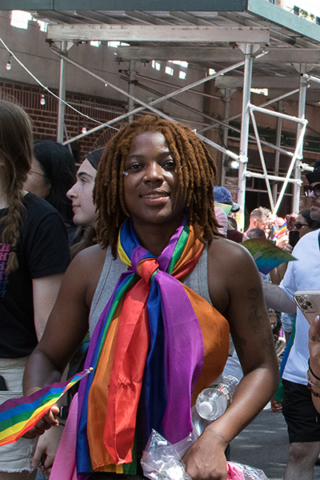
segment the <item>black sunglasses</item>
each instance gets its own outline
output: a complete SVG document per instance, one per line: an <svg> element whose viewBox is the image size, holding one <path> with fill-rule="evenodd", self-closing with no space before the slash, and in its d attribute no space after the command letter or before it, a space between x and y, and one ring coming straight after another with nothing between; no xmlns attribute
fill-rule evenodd
<svg viewBox="0 0 320 480"><path fill-rule="evenodd" d="M317 183L317 184L313 186L309 185L304 185L304 192L307 197L313 192L315 197L319 197L320 195L320 183Z"/></svg>
<svg viewBox="0 0 320 480"><path fill-rule="evenodd" d="M297 222L294 224L294 226L298 231L301 227L305 226L308 226L308 224L304 224Z"/></svg>

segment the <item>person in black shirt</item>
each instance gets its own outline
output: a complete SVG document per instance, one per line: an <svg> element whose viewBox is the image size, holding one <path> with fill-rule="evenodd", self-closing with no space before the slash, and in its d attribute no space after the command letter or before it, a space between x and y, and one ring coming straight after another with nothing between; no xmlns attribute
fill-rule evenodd
<svg viewBox="0 0 320 480"><path fill-rule="evenodd" d="M67 235L64 223L59 213L49 203L22 189L32 163L32 127L30 119L23 109L14 104L0 100L0 332L0 372L3 380L1 385L0 404L9 398L22 396L22 379L26 361L42 336L50 312L55 302L63 275L69 263L69 252ZM36 472L32 473L33 468L31 464L34 442L22 438L18 442L1 447L0 464L0 480L33 479Z"/></svg>

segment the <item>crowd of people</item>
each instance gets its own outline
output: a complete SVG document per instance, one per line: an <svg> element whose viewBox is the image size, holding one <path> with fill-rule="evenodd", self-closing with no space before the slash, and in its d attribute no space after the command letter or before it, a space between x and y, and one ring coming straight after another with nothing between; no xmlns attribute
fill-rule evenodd
<svg viewBox="0 0 320 480"><path fill-rule="evenodd" d="M81 381L70 405L55 404L18 442L0 447L0 480L34 480L38 471L52 480L101 479L142 479L141 456L152 431L156 430L174 445L192 433L191 408L201 390L211 385L222 372L237 376L240 381L231 404L224 414L207 427L181 458L191 479L225 480L227 476L226 451L230 443L259 413L274 395L279 384L279 361L275 348L275 336L279 338L281 313L295 314L293 295L296 290L316 289L320 217L320 163L307 176L312 207L283 219L273 218L268 208L258 207L251 212L246 232L240 232L235 218L239 208L228 189L217 185L217 169L205 145L192 130L177 123L146 115L121 128L103 148L87 154L77 171L72 155L67 148L53 141L33 141L31 121L23 109L12 103L0 100L0 219L1 244L0 320L3 334L0 341L0 404L10 398L27 396L65 377L76 353L81 352L84 339L89 338L84 368L93 367L94 371ZM316 318L311 328L299 310L287 329L293 343L282 376L284 399L280 403L288 425L290 444L286 480L311 480L314 464L320 452L320 423L317 411L320 407L320 321ZM297 258L267 275L260 274L251 255L240 243L252 239L268 240ZM292 251L288 234L291 229L299 232L299 241Z"/></svg>

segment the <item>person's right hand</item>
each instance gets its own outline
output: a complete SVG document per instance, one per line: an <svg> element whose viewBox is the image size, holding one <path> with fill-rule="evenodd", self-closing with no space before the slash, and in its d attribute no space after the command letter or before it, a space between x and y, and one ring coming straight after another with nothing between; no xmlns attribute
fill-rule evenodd
<svg viewBox="0 0 320 480"><path fill-rule="evenodd" d="M55 427L59 425L59 423L56 417L58 416L59 412L59 407L55 404L36 424L33 428L23 435L23 438L32 439L33 439L38 436L43 434L44 432L52 427Z"/></svg>
<svg viewBox="0 0 320 480"><path fill-rule="evenodd" d="M283 250L289 251L287 250L288 240L288 235L283 235L278 239L276 240L275 245Z"/></svg>
<svg viewBox="0 0 320 480"><path fill-rule="evenodd" d="M308 333L309 337L309 341L310 363L311 367L317 376L319 376L320 370L320 324L319 315L317 315L313 321L311 325Z"/></svg>

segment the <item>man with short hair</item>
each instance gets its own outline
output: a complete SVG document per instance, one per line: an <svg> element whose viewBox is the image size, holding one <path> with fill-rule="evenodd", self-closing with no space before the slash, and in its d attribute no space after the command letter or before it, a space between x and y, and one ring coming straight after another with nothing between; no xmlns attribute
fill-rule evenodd
<svg viewBox="0 0 320 480"><path fill-rule="evenodd" d="M268 221L270 213L270 210L266 208L260 206L260 207L254 209L250 214L249 225L245 234L250 230L253 229L258 228L262 230L266 233L269 223Z"/></svg>
<svg viewBox="0 0 320 480"><path fill-rule="evenodd" d="M313 480L314 466L320 452L320 417L313 405L310 391L307 387L307 376L309 352L308 347L308 340L309 324L302 313L298 308L296 322L296 335L283 374L284 396L283 411L287 424L290 445L285 480ZM319 231L313 231L302 237L292 252L297 261L289 262L287 270L283 279L279 286L265 283L263 285L267 306L287 313L294 313L296 309L293 299L293 295L297 290L320 289L320 272ZM320 222L320 161L316 161L314 170L306 175L309 182L305 187L305 193L311 200L311 218Z"/></svg>

